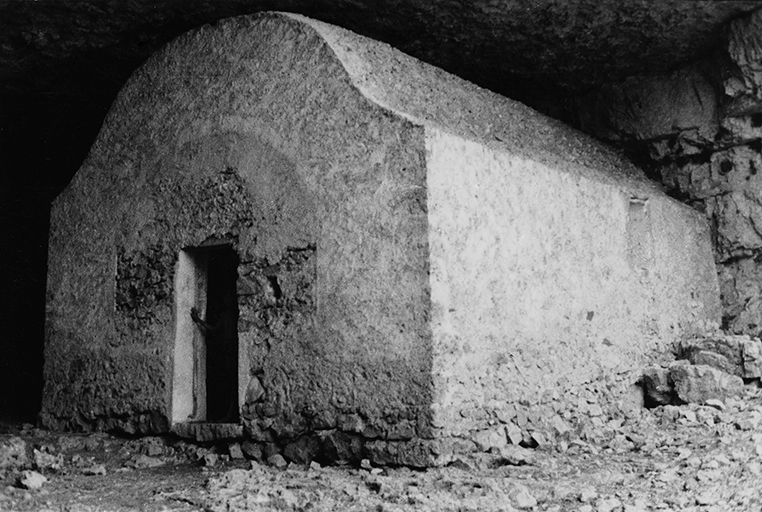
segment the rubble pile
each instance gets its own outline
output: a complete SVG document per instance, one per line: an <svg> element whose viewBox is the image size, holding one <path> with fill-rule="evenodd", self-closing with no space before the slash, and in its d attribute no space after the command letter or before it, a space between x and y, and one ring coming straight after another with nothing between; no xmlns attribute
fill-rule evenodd
<svg viewBox="0 0 762 512"><path fill-rule="evenodd" d="M575 412L560 416L555 429L536 436L541 442L526 442L521 431L507 442L483 437L479 453L455 459L446 467L424 470L377 466L365 457L356 463L325 467L313 460L296 463L277 453L266 453L258 444L236 441L192 444L171 436L130 439L98 434L55 434L29 426L0 433L0 510L27 511L59 511L63 505L78 511L126 510L243 511L280 510L357 510L436 511L445 510L585 512L695 511L759 510L762 505L762 395L749 356L761 341L743 336L717 336L684 342L677 351L683 359L645 371L653 377L649 385L663 393L662 403L647 403L645 408L634 395L613 405L592 386L576 388L557 400L578 403Z"/></svg>
<svg viewBox="0 0 762 512"><path fill-rule="evenodd" d="M741 395L745 383L758 385L762 374L762 341L747 335L716 334L710 337L699 337L681 341L675 349L677 360L665 366L652 366L645 369L641 382L646 394L646 404L649 406L692 403L705 403L722 400Z"/></svg>

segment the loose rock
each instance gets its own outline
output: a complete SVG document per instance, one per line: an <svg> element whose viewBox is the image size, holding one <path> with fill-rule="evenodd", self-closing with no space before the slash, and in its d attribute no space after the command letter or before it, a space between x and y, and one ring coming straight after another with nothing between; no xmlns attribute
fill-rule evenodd
<svg viewBox="0 0 762 512"><path fill-rule="evenodd" d="M511 422L506 425L505 429L507 440L512 444L517 445L521 443L523 439L522 428Z"/></svg>
<svg viewBox="0 0 762 512"><path fill-rule="evenodd" d="M509 445L500 450L500 455L503 463L506 464L519 466L522 465L532 464L534 460L534 455L533 451L519 446Z"/></svg>
<svg viewBox="0 0 762 512"><path fill-rule="evenodd" d="M613 497L612 498L604 499L599 500L596 508L597 512L612 512L619 509L622 505L621 501L617 498Z"/></svg>
<svg viewBox="0 0 762 512"><path fill-rule="evenodd" d="M525 486L517 485L514 489L510 497L515 507L519 509L529 509L534 507L538 504L537 500L529 491Z"/></svg>
<svg viewBox="0 0 762 512"><path fill-rule="evenodd" d="M275 467L279 469L285 469L288 465L288 463L284 457L280 454L274 454L267 458L267 463L270 465Z"/></svg>
<svg viewBox="0 0 762 512"><path fill-rule="evenodd" d="M228 448L229 453L231 460L240 460L245 458L242 448L240 443L231 443Z"/></svg>
<svg viewBox="0 0 762 512"><path fill-rule="evenodd" d="M26 470L21 473L18 481L19 485L23 488L31 490L37 490L41 488L48 480L45 476L35 471L30 470Z"/></svg>
<svg viewBox="0 0 762 512"><path fill-rule="evenodd" d="M103 464L97 464L90 467L86 468L82 470L83 474L88 475L106 475L107 471Z"/></svg>
<svg viewBox="0 0 762 512"><path fill-rule="evenodd" d="M504 428L500 427L501 428L479 431L473 437L473 439L480 451L486 452L493 448L500 449L507 446L507 437Z"/></svg>
<svg viewBox="0 0 762 512"><path fill-rule="evenodd" d="M247 440L241 445L241 449L246 456L251 459L260 460L263 458L262 447L257 443Z"/></svg>
<svg viewBox="0 0 762 512"><path fill-rule="evenodd" d="M33 450L34 464L36 469L41 470L48 470L57 471L61 470L64 464L64 459L62 454L55 455L46 451L42 451L35 449Z"/></svg>
<svg viewBox="0 0 762 512"><path fill-rule="evenodd" d="M20 437L12 437L2 441L0 441L0 470L7 469L16 469L24 467L27 464L28 460L26 452L26 443Z"/></svg>

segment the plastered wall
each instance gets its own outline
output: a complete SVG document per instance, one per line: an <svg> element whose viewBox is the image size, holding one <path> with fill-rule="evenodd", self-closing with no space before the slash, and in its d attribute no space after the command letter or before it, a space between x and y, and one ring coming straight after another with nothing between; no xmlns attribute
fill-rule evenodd
<svg viewBox="0 0 762 512"><path fill-rule="evenodd" d="M567 388L633 370L646 355L718 318L717 286L705 222L693 211L668 199L631 165L595 142L526 108L355 34L294 15L272 13L234 19L188 33L151 58L129 81L113 106L84 165L52 207L42 423L52 428L121 430L132 433L196 431L176 424L191 413L172 410L179 397L175 375L178 332L186 337L193 293L178 297L193 279L178 273L180 252L215 244L228 244L237 254L238 399L242 425L235 432L293 460L371 458L375 463L423 466L447 462L454 452L476 449L475 439L499 421L504 424L519 416L539 430L566 407L559 398Z"/></svg>
<svg viewBox="0 0 762 512"><path fill-rule="evenodd" d="M565 407L559 395L571 386L634 369L648 356L663 351L681 336L697 332L719 318L717 280L711 258L708 229L696 212L675 202L649 186L618 186L570 173L521 156L496 151L435 129L427 129L433 348L434 402L434 426L447 436L466 437L493 421L546 405L545 421ZM547 398L556 395L555 411Z"/></svg>
<svg viewBox="0 0 762 512"><path fill-rule="evenodd" d="M83 167L53 206L48 288L48 314L43 421L47 426L90 430L115 428L131 432L160 432L169 429L175 319L190 312L175 310L174 273L179 251L212 241L232 244L240 259L238 290L242 412L249 434L293 439L309 428L334 428L342 422L369 437L415 437L419 417L426 419L430 368L427 323L425 164L421 129L385 113L351 87L341 66L317 34L291 22L268 17L234 21L218 29L206 28L178 40L141 67L121 93ZM247 377L260 379L267 393L246 404ZM277 278L282 296L274 299L266 278Z"/></svg>

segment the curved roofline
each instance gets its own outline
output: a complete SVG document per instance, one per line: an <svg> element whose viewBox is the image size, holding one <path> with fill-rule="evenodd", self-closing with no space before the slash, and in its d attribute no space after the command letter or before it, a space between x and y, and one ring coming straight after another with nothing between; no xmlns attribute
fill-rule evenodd
<svg viewBox="0 0 762 512"><path fill-rule="evenodd" d="M524 157L592 179L618 185L626 184L647 193L661 193L660 186L645 177L643 171L613 149L585 134L540 113L521 103L488 90L414 58L384 43L370 39L342 28L296 14L281 12L265 12L255 16L288 18L313 29L325 40L347 72L352 82L363 95L381 107L424 127L429 126L478 142L496 151L517 153Z"/></svg>
<svg viewBox="0 0 762 512"><path fill-rule="evenodd" d="M225 19L213 26L207 25L187 32L169 43L146 62L162 55L180 41L189 37L208 37L227 25L237 24L247 30L255 29L260 20L281 20L295 27L312 31L325 44L345 72L349 81L364 98L381 108L424 128L433 128L479 143L494 151L514 154L549 166L559 171L620 187L627 187L644 194L663 194L659 185L648 179L642 171L612 148L556 120L546 116L517 101L502 96L414 58L384 43L359 35L348 30L293 13L271 11ZM120 96L146 67L146 63L137 70L120 92Z"/></svg>

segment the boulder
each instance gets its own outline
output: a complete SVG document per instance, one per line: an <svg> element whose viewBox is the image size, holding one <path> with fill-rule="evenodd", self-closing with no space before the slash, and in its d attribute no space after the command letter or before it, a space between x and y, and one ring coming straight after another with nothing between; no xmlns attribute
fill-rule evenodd
<svg viewBox="0 0 762 512"><path fill-rule="evenodd" d="M289 460L297 464L307 465L317 457L321 449L321 444L319 439L315 436L303 436L286 445L284 449L284 456Z"/></svg>
<svg viewBox="0 0 762 512"><path fill-rule="evenodd" d="M285 469L288 465L288 463L284 457L280 454L277 453L267 458L267 463L270 465L275 467L279 469Z"/></svg>
<svg viewBox="0 0 762 512"><path fill-rule="evenodd" d="M29 470L25 470L20 474L18 481L19 485L23 488L31 490L37 490L41 489L43 485L47 482L47 478L41 474L35 471Z"/></svg>
<svg viewBox="0 0 762 512"><path fill-rule="evenodd" d="M746 335L720 335L712 337L691 339L681 342L678 347L678 357L687 360L696 365L707 365L729 374L748 379L759 378L762 374L762 342L757 338L752 338Z"/></svg>
<svg viewBox="0 0 762 512"><path fill-rule="evenodd" d="M7 470L19 469L26 466L28 462L27 451L27 446L24 440L18 437L11 437L0 442L0 471Z"/></svg>
<svg viewBox="0 0 762 512"><path fill-rule="evenodd" d="M263 457L262 449L261 445L255 442L249 440L245 440L241 445L241 449L245 456L250 459L261 460Z"/></svg>
<svg viewBox="0 0 762 512"><path fill-rule="evenodd" d="M493 448L500 450L508 445L508 440L506 436L506 432L504 427L499 427L499 428L484 430L480 431L473 435L473 439L480 451L489 451Z"/></svg>
<svg viewBox="0 0 762 512"><path fill-rule="evenodd" d="M669 380L673 383L675 394L679 401L687 403L702 403L713 398L721 400L740 394L743 388L743 381L740 377L728 374L710 366L704 365L691 365L684 361L678 361L669 366Z"/></svg>

